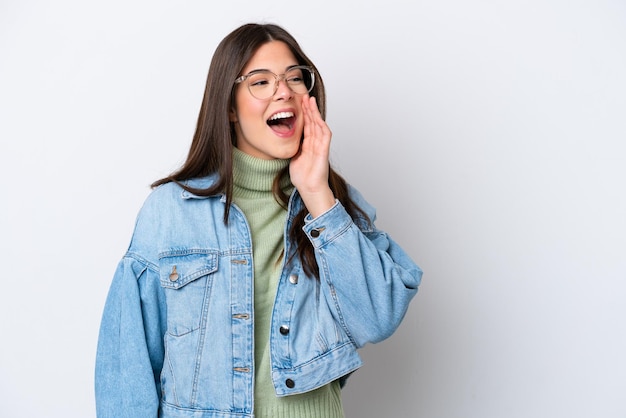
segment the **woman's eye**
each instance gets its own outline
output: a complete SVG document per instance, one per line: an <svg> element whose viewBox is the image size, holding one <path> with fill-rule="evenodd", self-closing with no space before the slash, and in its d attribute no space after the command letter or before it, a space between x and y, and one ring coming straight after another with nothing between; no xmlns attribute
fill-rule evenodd
<svg viewBox="0 0 626 418"><path fill-rule="evenodd" d="M288 83L295 84L297 84L303 82L302 76L300 75L295 75L287 78Z"/></svg>
<svg viewBox="0 0 626 418"><path fill-rule="evenodd" d="M263 86L269 84L269 80L267 79L255 79L250 81L250 85L253 86Z"/></svg>

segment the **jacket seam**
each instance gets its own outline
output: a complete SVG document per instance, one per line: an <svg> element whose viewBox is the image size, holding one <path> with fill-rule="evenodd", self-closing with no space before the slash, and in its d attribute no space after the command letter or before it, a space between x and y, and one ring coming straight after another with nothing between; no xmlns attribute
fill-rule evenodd
<svg viewBox="0 0 626 418"><path fill-rule="evenodd" d="M148 269L155 273L159 272L158 266L148 260L137 253L132 251L127 251L127 252L124 257L127 258L132 259L142 264Z"/></svg>
<svg viewBox="0 0 626 418"><path fill-rule="evenodd" d="M340 323L350 341L355 347L357 346L356 342L347 326L341 309L339 303L336 293L335 288L330 277L330 273L329 273L326 260L323 256L323 251L319 251L320 255L320 260L322 263L324 275L324 278L329 288L330 293L334 303Z"/></svg>

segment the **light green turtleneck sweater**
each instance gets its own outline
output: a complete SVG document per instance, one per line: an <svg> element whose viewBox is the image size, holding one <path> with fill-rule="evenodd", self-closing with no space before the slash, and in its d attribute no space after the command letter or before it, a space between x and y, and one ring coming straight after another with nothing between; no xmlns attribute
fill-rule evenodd
<svg viewBox="0 0 626 418"><path fill-rule="evenodd" d="M254 400L255 404L254 412L256 418L343 418L343 413L339 385L336 381L311 392L283 397L276 396L271 377L271 366L269 354L269 339L271 318L281 266L281 255L283 248L283 238L287 211L277 203L272 192L272 184L277 173L289 164L289 160L264 160L253 157L233 148L233 202L244 212L252 234L254 269L255 382ZM283 190L289 195L293 190L293 186L288 183L283 185Z"/></svg>

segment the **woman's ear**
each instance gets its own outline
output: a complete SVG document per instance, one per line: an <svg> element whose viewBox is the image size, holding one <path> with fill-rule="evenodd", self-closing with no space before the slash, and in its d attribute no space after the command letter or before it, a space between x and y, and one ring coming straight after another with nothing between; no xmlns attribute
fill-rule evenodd
<svg viewBox="0 0 626 418"><path fill-rule="evenodd" d="M234 108L230 108L232 109L229 112L229 121L235 123L238 121L236 111Z"/></svg>

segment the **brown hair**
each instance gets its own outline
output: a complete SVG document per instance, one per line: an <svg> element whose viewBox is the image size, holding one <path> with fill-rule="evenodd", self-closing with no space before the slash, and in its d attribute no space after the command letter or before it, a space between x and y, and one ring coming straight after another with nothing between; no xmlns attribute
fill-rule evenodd
<svg viewBox="0 0 626 418"><path fill-rule="evenodd" d="M233 107L235 80L259 47L271 41L282 41L288 46L300 65L312 66L316 75L315 85L309 95L315 97L322 117L325 118L326 108L326 99L323 81L312 61L306 56L295 39L285 29L273 24L245 24L227 35L219 44L212 59L208 73L204 95L199 114L196 129L186 161L181 168L162 179L156 181L150 186L155 187L170 182L175 182L189 192L202 196L208 196L222 193L226 195L226 209L223 222L227 223L232 196L233 178L232 148L237 143L233 125L229 120L229 111ZM289 237L293 242L306 274L319 278L318 267L312 246L302 229L307 211L304 207L296 216L289 231ZM367 219L367 215L349 198L347 182L331 168L329 176L329 185L335 196L343 205L353 218L359 215ZM207 189L192 188L182 183L184 180L216 174L216 181ZM280 180L288 175L288 166L275 178L273 190L277 201L286 207L289 197L279 188Z"/></svg>

